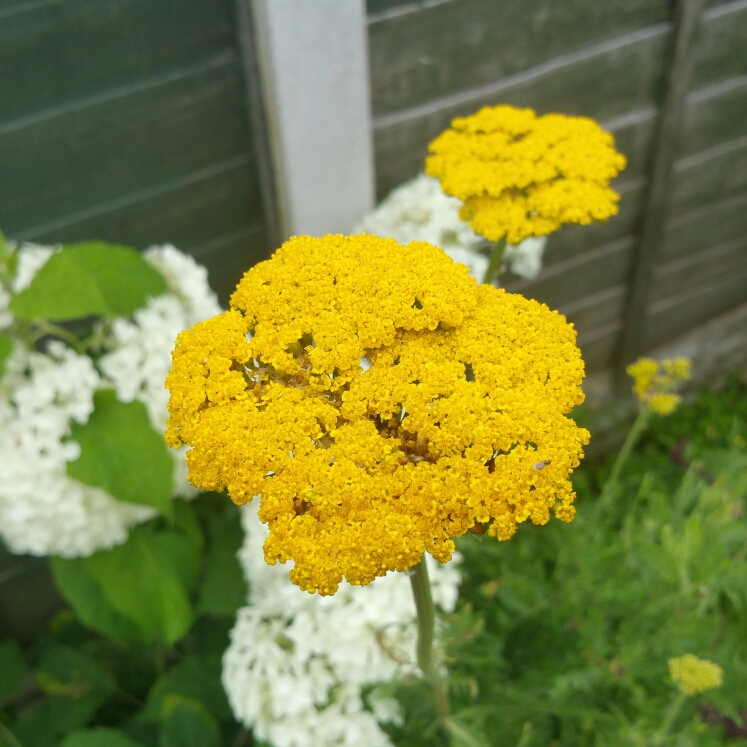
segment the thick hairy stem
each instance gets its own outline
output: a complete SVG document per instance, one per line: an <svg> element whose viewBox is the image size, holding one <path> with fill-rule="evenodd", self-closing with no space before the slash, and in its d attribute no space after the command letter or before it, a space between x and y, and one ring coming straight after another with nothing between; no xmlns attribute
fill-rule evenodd
<svg viewBox="0 0 747 747"><path fill-rule="evenodd" d="M409 570L409 574L416 606L418 621L417 661L419 666L432 689L435 707L441 724L444 728L448 728L449 714L448 696L433 656L433 648L435 621L435 611L426 563L424 556L420 562Z"/></svg>
<svg viewBox="0 0 747 747"><path fill-rule="evenodd" d="M505 236L495 244L491 253L488 267L483 278L483 284L488 284L492 282L500 268L507 242Z"/></svg>

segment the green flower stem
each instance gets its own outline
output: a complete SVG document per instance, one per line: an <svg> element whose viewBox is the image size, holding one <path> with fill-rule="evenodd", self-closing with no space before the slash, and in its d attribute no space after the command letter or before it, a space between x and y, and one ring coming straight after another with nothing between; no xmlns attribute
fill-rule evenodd
<svg viewBox="0 0 747 747"><path fill-rule="evenodd" d="M487 269L483 278L483 284L488 284L492 282L500 268L507 242L506 238L504 237L495 244L492 251Z"/></svg>
<svg viewBox="0 0 747 747"><path fill-rule="evenodd" d="M618 483L623 468L628 460L633 449L647 425L651 414L651 410L644 406L639 413L628 434L623 445L618 454L614 464L612 470L603 487L600 502L600 507L605 508L607 503L611 501L613 492L615 487Z"/></svg>
<svg viewBox="0 0 747 747"><path fill-rule="evenodd" d="M672 726L687 698L686 695L680 692L677 697L672 703L667 711L660 727L654 735L651 744L655 746L663 744L667 737Z"/></svg>
<svg viewBox="0 0 747 747"><path fill-rule="evenodd" d="M74 349L80 354L85 354L86 350L82 342L71 332L62 327L45 320L40 320L35 323L36 329L32 336L32 345L46 335L53 335L68 343Z"/></svg>
<svg viewBox="0 0 747 747"><path fill-rule="evenodd" d="M430 684L433 692L434 704L441 726L448 729L449 715L448 695L439 674L433 655L433 649L435 618L435 611L426 563L424 556L418 564L411 568L408 573L411 583L417 612L418 628L417 662L426 679Z"/></svg>

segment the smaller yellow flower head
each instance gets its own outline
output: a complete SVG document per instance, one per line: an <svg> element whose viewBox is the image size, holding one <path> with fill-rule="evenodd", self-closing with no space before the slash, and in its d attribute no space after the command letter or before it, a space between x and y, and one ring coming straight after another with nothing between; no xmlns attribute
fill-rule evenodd
<svg viewBox="0 0 747 747"><path fill-rule="evenodd" d="M661 365L652 359L646 358L641 358L626 368L627 373L634 379L633 391L638 397L641 402L653 411L664 416L671 414L682 399L671 391L677 383L690 379L690 361L685 358L666 359L662 361Z"/></svg>
<svg viewBox="0 0 747 747"><path fill-rule="evenodd" d="M510 244L517 244L527 237L549 234L565 223L588 224L595 220L602 221L617 213L619 196L609 188L609 183L626 165L626 158L614 149L614 137L605 132L592 119L553 114L538 117L534 111L505 105L484 108L469 117L453 119L451 127L428 145L431 155L426 160L426 173L440 180L443 191L464 201L460 215L477 232L493 242L505 237Z"/></svg>
<svg viewBox="0 0 747 747"><path fill-rule="evenodd" d="M680 657L670 659L668 663L670 676L673 681L677 684L681 692L686 695L694 695L721 686L723 679L723 671L721 667L710 661L700 659L692 654L687 654Z"/></svg>

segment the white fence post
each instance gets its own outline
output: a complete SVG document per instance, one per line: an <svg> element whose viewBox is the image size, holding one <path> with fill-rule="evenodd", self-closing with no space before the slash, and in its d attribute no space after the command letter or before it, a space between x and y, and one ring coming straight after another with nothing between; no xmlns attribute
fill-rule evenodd
<svg viewBox="0 0 747 747"><path fill-rule="evenodd" d="M255 36L270 138L281 228L284 237L301 234L317 235L348 232L357 220L374 205L374 176L365 0L252 0Z"/></svg>

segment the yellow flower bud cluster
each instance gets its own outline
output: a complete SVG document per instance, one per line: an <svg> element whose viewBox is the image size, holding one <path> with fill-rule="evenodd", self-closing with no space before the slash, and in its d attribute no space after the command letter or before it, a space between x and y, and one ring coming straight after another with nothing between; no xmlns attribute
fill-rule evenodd
<svg viewBox="0 0 747 747"><path fill-rule="evenodd" d="M565 223L587 224L604 220L617 213L619 197L608 184L626 165L626 158L614 149L614 136L605 132L592 119L553 114L538 117L533 110L503 105L484 108L472 116L454 119L451 127L429 144L431 154L426 160L426 173L440 180L443 191L464 201L460 217L469 222L474 231L491 241L497 241L505 237L509 244L517 245L527 237L549 234Z"/></svg>
<svg viewBox="0 0 747 747"><path fill-rule="evenodd" d="M658 414L665 416L672 413L682 399L671 391L677 384L690 378L690 360L686 358L667 359L662 361L661 365L651 358L641 358L626 368L626 372L634 379L633 390L641 402Z"/></svg>
<svg viewBox="0 0 747 747"><path fill-rule="evenodd" d="M721 686L723 679L723 669L715 663L696 657L690 653L680 657L670 659L668 663L670 676L673 681L677 684L681 692L686 695L694 695Z"/></svg>
<svg viewBox="0 0 747 747"><path fill-rule="evenodd" d="M170 390L168 444L191 446L188 456L191 483L205 490L224 491L239 505L261 494L259 517L270 529L264 548L267 563L294 561L290 579L304 590L333 595L343 577L352 584L367 584L378 576L415 566L425 550L442 562L450 560L455 538L471 530L508 540L520 522L547 523L551 512L564 521L572 520L574 495L568 476L578 464L589 435L565 415L582 400L583 365L573 328L561 315L534 301L474 282L465 266L453 262L442 250L420 241L403 246L392 240L366 236L293 237L268 260L248 270L232 297L230 310L179 335L167 384Z"/></svg>

